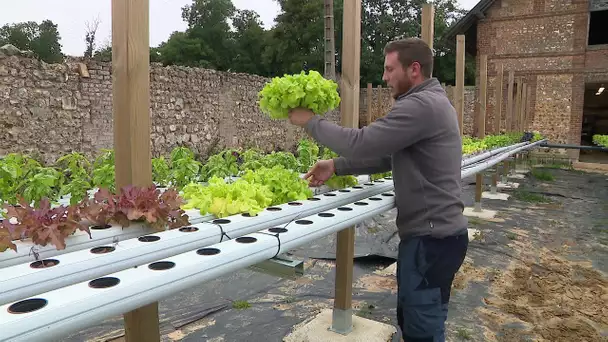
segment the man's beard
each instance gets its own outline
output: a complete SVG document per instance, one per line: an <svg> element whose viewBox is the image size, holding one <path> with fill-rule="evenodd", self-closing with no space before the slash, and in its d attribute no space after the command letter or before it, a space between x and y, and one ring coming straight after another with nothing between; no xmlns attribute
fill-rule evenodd
<svg viewBox="0 0 608 342"><path fill-rule="evenodd" d="M400 96L406 93L410 90L412 86L410 82L407 80L402 80L404 81L398 83L397 88L393 88L393 90L392 95L395 100Z"/></svg>

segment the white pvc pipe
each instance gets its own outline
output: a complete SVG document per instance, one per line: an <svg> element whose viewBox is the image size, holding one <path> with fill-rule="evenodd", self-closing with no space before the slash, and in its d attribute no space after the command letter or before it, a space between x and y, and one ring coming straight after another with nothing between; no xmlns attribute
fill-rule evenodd
<svg viewBox="0 0 608 342"><path fill-rule="evenodd" d="M477 162L488 158L501 153L512 150L519 147L524 146L528 144L527 142L520 143L487 151L462 160L461 168Z"/></svg>
<svg viewBox="0 0 608 342"><path fill-rule="evenodd" d="M504 152L485 161L479 164L469 168L465 168L461 173L461 178L466 178L470 176L486 169L492 166L497 164L513 155L522 151L531 149L546 141L545 139L529 144L528 144L506 152Z"/></svg>
<svg viewBox="0 0 608 342"><path fill-rule="evenodd" d="M87 282L80 283L42 294L20 303L0 307L0 340L5 341L47 341L60 338L72 332L92 325L108 317L127 312L197 285L201 283L258 263L323 236L336 232L388 210L394 206L394 196L378 196L376 201L368 199L359 201L368 205L348 205L350 211L335 209L326 212L324 216L316 215L306 217L289 225L285 233L276 233L270 230L245 236L214 245L197 251L191 251L148 265L129 269ZM11 313L19 309L31 309L38 306L39 302L43 302L43 306L37 310L25 313ZM93 288L98 285L114 285L106 288ZM164 266L171 267L165 270L151 269Z"/></svg>
<svg viewBox="0 0 608 342"><path fill-rule="evenodd" d="M335 192L317 197L318 200L307 200L270 208L253 217L237 215L214 221L220 224L202 223L192 226L197 230L181 229L169 230L146 236L146 238L153 237L159 241L143 242L133 238L116 244L109 243L104 247L101 243L95 246L113 250L103 254L93 253L101 249L81 250L52 257L55 266L34 269L30 264L20 264L4 268L0 274L0 305L22 298L121 270L223 241L229 238L234 238L263 229L287 223L299 217L308 216L368 197L392 190L392 180L378 180L370 185Z"/></svg>

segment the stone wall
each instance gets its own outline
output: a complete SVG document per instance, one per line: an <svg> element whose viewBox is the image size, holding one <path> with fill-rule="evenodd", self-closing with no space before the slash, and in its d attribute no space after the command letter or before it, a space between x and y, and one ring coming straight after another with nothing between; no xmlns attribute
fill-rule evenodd
<svg viewBox="0 0 608 342"><path fill-rule="evenodd" d="M63 64L50 65L12 51L2 50L0 57L0 155L12 152L37 152L47 161L54 161L58 156L71 151L79 151L91 156L103 148L113 148L112 108L112 80L110 64L83 60L89 75L79 73L77 61L72 60ZM260 112L256 101L258 92L269 79L251 75L219 72L212 70L152 65L150 74L151 84L150 94L152 123L151 134L152 151L154 156L165 154L178 145L185 145L202 155L210 153L212 149L238 146L247 147L256 146L266 150L291 150L305 133L286 122L272 121Z"/></svg>
<svg viewBox="0 0 608 342"><path fill-rule="evenodd" d="M479 21L477 29L477 58L484 53L488 56L488 93L486 127L492 132L496 101L496 78L499 62L504 65L504 73L502 119L502 126L504 130L507 99L506 91L509 71L513 70L516 77L527 83L531 89L530 98L527 104L529 129L541 131L554 143L580 143L583 114L584 92L586 82L608 82L608 46L587 47L587 36L590 4L588 0L496 0L485 14L485 19Z"/></svg>

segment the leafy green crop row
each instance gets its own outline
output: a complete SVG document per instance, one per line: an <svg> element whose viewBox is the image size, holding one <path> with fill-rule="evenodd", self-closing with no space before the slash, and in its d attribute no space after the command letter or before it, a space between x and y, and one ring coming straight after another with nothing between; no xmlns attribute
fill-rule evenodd
<svg viewBox="0 0 608 342"><path fill-rule="evenodd" d="M608 135L594 135L593 138L593 142L597 145L601 146L608 147Z"/></svg>

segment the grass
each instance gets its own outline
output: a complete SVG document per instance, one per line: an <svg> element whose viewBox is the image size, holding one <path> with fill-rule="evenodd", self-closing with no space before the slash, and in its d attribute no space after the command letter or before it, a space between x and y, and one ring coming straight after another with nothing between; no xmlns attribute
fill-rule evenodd
<svg viewBox="0 0 608 342"><path fill-rule="evenodd" d="M535 179L543 181L553 181L556 179L555 178L551 172L544 170L540 170L536 168L533 168L531 172L532 175Z"/></svg>
<svg viewBox="0 0 608 342"><path fill-rule="evenodd" d="M233 301L232 306L235 309L240 309L238 310L245 309L252 307L251 306L251 304L249 302L241 300L236 300L238 301Z"/></svg>
<svg viewBox="0 0 608 342"><path fill-rule="evenodd" d="M461 340L471 340L472 336L471 332L467 329L463 328L458 328L456 331L456 337Z"/></svg>
<svg viewBox="0 0 608 342"><path fill-rule="evenodd" d="M511 240L515 240L517 239L517 235L515 233L511 232L508 232L505 234L507 238Z"/></svg>
<svg viewBox="0 0 608 342"><path fill-rule="evenodd" d="M361 307L356 313L357 316L366 318L367 317L371 317L373 312L373 309L375 309L375 306L370 304L363 303L361 306Z"/></svg>
<svg viewBox="0 0 608 342"><path fill-rule="evenodd" d="M545 196L541 194L533 193L528 191L522 190L518 190L513 192L513 195L515 199L525 202L534 203L550 203L551 201L550 199Z"/></svg>

